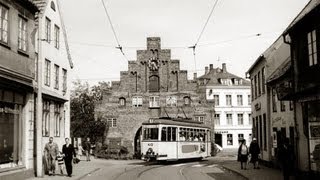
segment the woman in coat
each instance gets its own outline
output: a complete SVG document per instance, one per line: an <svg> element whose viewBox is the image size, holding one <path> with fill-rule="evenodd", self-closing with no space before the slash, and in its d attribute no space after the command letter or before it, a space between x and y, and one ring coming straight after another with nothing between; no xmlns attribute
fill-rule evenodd
<svg viewBox="0 0 320 180"><path fill-rule="evenodd" d="M238 161L240 161L241 165L241 169L247 170L246 169L247 163L249 151L248 152L248 148L246 144L246 141L243 139L241 142L241 143L238 150Z"/></svg>
<svg viewBox="0 0 320 180"><path fill-rule="evenodd" d="M258 159L259 161L260 148L257 142L256 138L253 138L253 140L250 145L249 150L250 155L251 153L251 162L253 163L254 167L254 169L260 169L259 166Z"/></svg>

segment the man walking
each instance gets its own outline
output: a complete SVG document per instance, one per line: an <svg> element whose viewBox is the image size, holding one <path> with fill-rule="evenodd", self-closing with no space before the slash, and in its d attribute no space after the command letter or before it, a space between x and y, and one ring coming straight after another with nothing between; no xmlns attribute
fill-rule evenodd
<svg viewBox="0 0 320 180"><path fill-rule="evenodd" d="M251 154L251 160L250 160L253 164L254 165L254 169L260 169L259 164L258 160L259 161L260 148L257 142L256 138L253 138L253 140L250 145L249 150L249 154Z"/></svg>
<svg viewBox="0 0 320 180"><path fill-rule="evenodd" d="M292 145L290 145L289 140L289 138L285 138L284 141L284 143L279 147L278 154L278 158L281 163L281 165L283 173L284 180L288 180L290 179L290 175L292 175L294 171L294 159L295 159L294 155L294 151Z"/></svg>
<svg viewBox="0 0 320 180"><path fill-rule="evenodd" d="M90 139L91 138L87 137L86 142L84 144L84 148L86 155L86 160L89 161L90 161L90 152L91 146Z"/></svg>
<svg viewBox="0 0 320 180"><path fill-rule="evenodd" d="M72 161L73 157L76 157L76 153L74 148L72 144L70 144L69 139L70 138L65 138L66 145L65 143L63 146L62 151L65 157L64 159L67 173L69 177L72 177Z"/></svg>
<svg viewBox="0 0 320 180"><path fill-rule="evenodd" d="M47 162L48 169L49 173L49 176L54 175L55 175L56 158L59 152L59 149L57 144L53 142L53 137L51 137L50 136L49 141L45 146L44 151L45 151L45 155Z"/></svg>

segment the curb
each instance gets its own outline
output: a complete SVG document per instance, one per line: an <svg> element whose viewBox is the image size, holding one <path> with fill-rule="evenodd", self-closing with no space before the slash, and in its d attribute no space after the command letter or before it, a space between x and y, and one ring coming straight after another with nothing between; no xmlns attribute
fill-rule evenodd
<svg viewBox="0 0 320 180"><path fill-rule="evenodd" d="M80 180L89 175L90 174L91 174L101 169L99 168L97 168L93 170L77 178L76 179L76 180Z"/></svg>
<svg viewBox="0 0 320 180"><path fill-rule="evenodd" d="M222 167L230 171L231 171L236 174L248 180L249 180L249 178L241 173L237 171L225 166L226 165L222 165Z"/></svg>

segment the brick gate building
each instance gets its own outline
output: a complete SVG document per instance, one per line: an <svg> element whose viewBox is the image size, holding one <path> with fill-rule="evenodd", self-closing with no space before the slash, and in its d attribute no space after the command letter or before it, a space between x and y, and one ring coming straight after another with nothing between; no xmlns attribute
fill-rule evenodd
<svg viewBox="0 0 320 180"><path fill-rule="evenodd" d="M186 70L180 70L180 61L171 59L171 53L170 49L161 49L160 37L149 37L147 40L147 50L137 50L137 61L128 61L128 71L120 71L120 81L114 81L109 91L104 94L103 99L96 107L96 116L105 120L108 122L109 128L106 139L106 143L110 146L126 146L131 153L140 153L140 134L142 122L149 120L149 118L160 117L173 117L190 118L190 120L199 121L212 127L214 123L212 122L213 112L213 104L206 102L205 93L200 90L201 85L197 83L196 73L193 80L188 80Z"/></svg>

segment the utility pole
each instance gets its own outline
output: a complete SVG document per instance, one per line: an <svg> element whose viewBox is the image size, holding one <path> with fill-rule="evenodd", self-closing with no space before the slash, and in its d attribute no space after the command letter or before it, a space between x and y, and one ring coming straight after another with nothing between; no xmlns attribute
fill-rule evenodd
<svg viewBox="0 0 320 180"><path fill-rule="evenodd" d="M43 160L42 135L42 60L43 62L42 53L42 16L39 11L38 24L38 63L37 61L38 75L37 73L38 84L36 112L36 176L39 177L43 177Z"/></svg>

